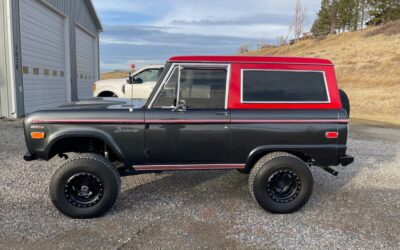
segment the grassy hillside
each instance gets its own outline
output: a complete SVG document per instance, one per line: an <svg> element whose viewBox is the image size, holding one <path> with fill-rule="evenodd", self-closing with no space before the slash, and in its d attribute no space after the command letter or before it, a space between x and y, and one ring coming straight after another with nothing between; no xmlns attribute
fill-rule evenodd
<svg viewBox="0 0 400 250"><path fill-rule="evenodd" d="M117 70L117 71L102 73L101 76L101 80L112 79L120 79L127 78L128 74L128 71Z"/></svg>
<svg viewBox="0 0 400 250"><path fill-rule="evenodd" d="M334 62L340 87L346 91L350 97L352 108L352 117L356 118L400 124L400 21L377 28L372 28L367 30L330 36L324 39L314 39L301 41L294 45L275 48L271 47L247 53L251 55L288 56L317 57L330 59Z"/></svg>

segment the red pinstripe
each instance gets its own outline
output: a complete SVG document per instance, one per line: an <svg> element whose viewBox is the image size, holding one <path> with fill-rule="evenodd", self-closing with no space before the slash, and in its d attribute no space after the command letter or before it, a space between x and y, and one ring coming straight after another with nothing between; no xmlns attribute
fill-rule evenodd
<svg viewBox="0 0 400 250"><path fill-rule="evenodd" d="M285 123L290 123L294 124L301 123L348 123L351 121L348 119L248 119L232 120L232 121L224 119L219 120L219 119L212 120L210 119L180 120L171 119L159 120L154 119L152 120L146 120L146 124L147 123L160 124L230 124L228 123L237 124L252 124ZM80 120L72 119L52 119L50 120L34 120L30 123L35 124L50 124L54 123L63 124L144 124L145 122L144 120L135 120L113 119L78 119Z"/></svg>
<svg viewBox="0 0 400 250"><path fill-rule="evenodd" d="M134 120L114 119L65 119L53 119L49 120L34 120L30 123L37 124L50 124L54 123L63 124L143 124L145 120Z"/></svg>
<svg viewBox="0 0 400 250"><path fill-rule="evenodd" d="M245 164L179 164L175 165L145 165L133 166L134 169L138 171L161 171L186 170L203 170L234 169L243 169L245 168Z"/></svg>

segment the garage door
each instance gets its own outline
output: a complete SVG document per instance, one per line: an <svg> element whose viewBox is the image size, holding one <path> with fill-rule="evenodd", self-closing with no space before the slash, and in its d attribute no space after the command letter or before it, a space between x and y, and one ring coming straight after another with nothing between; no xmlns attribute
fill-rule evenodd
<svg viewBox="0 0 400 250"><path fill-rule="evenodd" d="M53 108L67 101L67 95L66 76L65 72L66 66L66 55L64 19L60 16L37 1L33 0L20 0L20 25L23 74L25 113L30 113L37 110Z"/></svg>
<svg viewBox="0 0 400 250"><path fill-rule="evenodd" d="M93 97L92 86L96 78L95 68L96 62L95 38L88 33L76 26L76 45L77 67L77 75L78 95L78 99L83 99Z"/></svg>

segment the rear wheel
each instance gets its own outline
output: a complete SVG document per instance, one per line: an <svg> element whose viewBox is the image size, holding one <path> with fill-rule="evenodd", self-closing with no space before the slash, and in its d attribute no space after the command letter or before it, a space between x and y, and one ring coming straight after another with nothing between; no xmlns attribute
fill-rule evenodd
<svg viewBox="0 0 400 250"><path fill-rule="evenodd" d="M311 196L313 185L313 178L310 169L302 160L295 156L284 152L277 152L266 155L259 160L251 171L249 178L249 186L252 196L257 203L266 210L275 213L289 213L294 212L302 208L307 202Z"/></svg>
<svg viewBox="0 0 400 250"><path fill-rule="evenodd" d="M101 216L105 213L112 207L116 200L120 189L120 177L117 171L111 163L102 156L93 154L87 154L70 159L60 166L52 178L49 189L52 202L59 211L68 216L74 218L89 218Z"/></svg>
<svg viewBox="0 0 400 250"><path fill-rule="evenodd" d="M339 92L341 101L343 108L344 109L345 109L349 117L350 117L350 102L348 96L345 91L344 91L340 89Z"/></svg>

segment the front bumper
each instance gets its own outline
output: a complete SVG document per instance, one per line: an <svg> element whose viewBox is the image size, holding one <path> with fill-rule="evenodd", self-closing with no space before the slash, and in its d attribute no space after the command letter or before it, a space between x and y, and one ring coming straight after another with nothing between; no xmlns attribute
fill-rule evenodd
<svg viewBox="0 0 400 250"><path fill-rule="evenodd" d="M346 166L354 162L354 157L349 155L343 155L345 156L340 156L339 158L339 162L342 166Z"/></svg>
<svg viewBox="0 0 400 250"><path fill-rule="evenodd" d="M24 160L28 162L31 161L36 160L37 158L36 156L31 154L32 153L27 152L23 157Z"/></svg>

